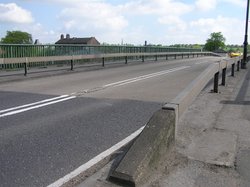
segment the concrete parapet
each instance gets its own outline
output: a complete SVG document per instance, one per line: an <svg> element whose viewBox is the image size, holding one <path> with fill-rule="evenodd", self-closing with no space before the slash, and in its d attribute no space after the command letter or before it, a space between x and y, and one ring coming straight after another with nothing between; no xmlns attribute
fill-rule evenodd
<svg viewBox="0 0 250 187"><path fill-rule="evenodd" d="M167 109L169 105L167 104L173 104L178 105L178 116L180 117L188 107L194 100L196 97L200 92L206 85L211 79L214 75L215 73L219 71L219 64L212 64L204 71L193 81L174 99L169 103L166 104L168 105L163 106L163 109Z"/></svg>
<svg viewBox="0 0 250 187"><path fill-rule="evenodd" d="M174 110L162 110L164 109L158 111L153 115L144 129L132 146L118 165L118 167L111 173L110 178L112 180L128 183L132 186L137 186L143 183L148 176L150 172L153 168L157 167L158 162L162 156L166 154L170 145L174 142L175 136L175 122L176 118Z"/></svg>

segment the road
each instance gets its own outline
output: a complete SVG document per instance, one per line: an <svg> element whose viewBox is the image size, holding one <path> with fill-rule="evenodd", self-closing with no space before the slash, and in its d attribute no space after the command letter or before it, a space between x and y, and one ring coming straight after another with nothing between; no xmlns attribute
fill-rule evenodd
<svg viewBox="0 0 250 187"><path fill-rule="evenodd" d="M152 63L141 63L132 65L80 72L68 74L6 82L0 84L0 182L0 187L13 186L11 187L47 186L70 172L123 139L147 123L152 114L166 102L170 101L194 79L211 63L221 59L218 57L205 57L190 59L152 62Z"/></svg>

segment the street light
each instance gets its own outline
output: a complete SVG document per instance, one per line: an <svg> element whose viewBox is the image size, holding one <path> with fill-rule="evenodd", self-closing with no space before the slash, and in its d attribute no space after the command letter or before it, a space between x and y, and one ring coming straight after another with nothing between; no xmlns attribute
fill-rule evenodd
<svg viewBox="0 0 250 187"><path fill-rule="evenodd" d="M242 68L245 69L246 69L247 58L247 54L248 38L248 26L249 10L249 0L247 0L247 4L246 19L245 34L244 46L243 59Z"/></svg>

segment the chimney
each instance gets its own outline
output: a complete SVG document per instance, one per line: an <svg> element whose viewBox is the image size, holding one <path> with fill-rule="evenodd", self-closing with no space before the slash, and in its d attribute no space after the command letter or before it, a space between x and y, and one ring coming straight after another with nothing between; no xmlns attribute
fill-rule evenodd
<svg viewBox="0 0 250 187"><path fill-rule="evenodd" d="M66 34L66 39L70 39L70 34Z"/></svg>
<svg viewBox="0 0 250 187"><path fill-rule="evenodd" d="M64 39L64 35L62 33L61 35L61 39Z"/></svg>

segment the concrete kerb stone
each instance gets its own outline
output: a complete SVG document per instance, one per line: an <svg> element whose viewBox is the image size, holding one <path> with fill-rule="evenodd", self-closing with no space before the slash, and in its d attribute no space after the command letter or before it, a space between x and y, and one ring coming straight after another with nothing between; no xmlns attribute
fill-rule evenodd
<svg viewBox="0 0 250 187"><path fill-rule="evenodd" d="M188 107L194 100L200 92L212 78L213 77L215 73L219 71L219 63L216 63L212 64L205 70L194 80L174 99L169 103L173 104L178 105L178 117L180 117ZM168 108L166 107L168 106L163 106L163 110L165 107Z"/></svg>
<svg viewBox="0 0 250 187"><path fill-rule="evenodd" d="M130 184L132 186L137 186L144 183L154 168L156 168L161 156L165 154L168 150L170 145L174 142L178 126L178 121L180 117L188 107L194 100L200 92L213 77L215 73L228 66L234 63L235 60L223 60L225 61L212 64L204 71L183 91L170 103L165 104L162 109L158 111L153 115L144 129L137 139L136 139L131 147L118 164L116 168L109 174L109 179Z"/></svg>
<svg viewBox="0 0 250 187"><path fill-rule="evenodd" d="M120 162L117 167L110 175L109 180L127 184L131 186L139 186L143 184L149 176L154 169L158 167L159 161L165 155L169 148L174 142L175 138L175 124L176 118L174 110L164 110L162 109L154 113L154 114L151 118L142 132Z"/></svg>
<svg viewBox="0 0 250 187"><path fill-rule="evenodd" d="M184 90L170 103L168 103L162 107L162 109L156 112L152 117L142 132L128 151L117 167L110 175L110 179L117 181L128 183L132 186L137 186L141 184L147 177L149 171L152 171L152 167L157 167L157 160L159 161L160 154L164 152L166 153L170 144L174 142L175 136L177 132L178 120L179 118L194 100L200 92L205 86L212 78L214 74L220 70L220 62L212 64L204 71ZM227 65L225 61L222 66Z"/></svg>
<svg viewBox="0 0 250 187"><path fill-rule="evenodd" d="M174 103L166 103L162 108L163 110L167 110L174 111L175 113L175 138L177 135L178 128L179 114L179 105Z"/></svg>

